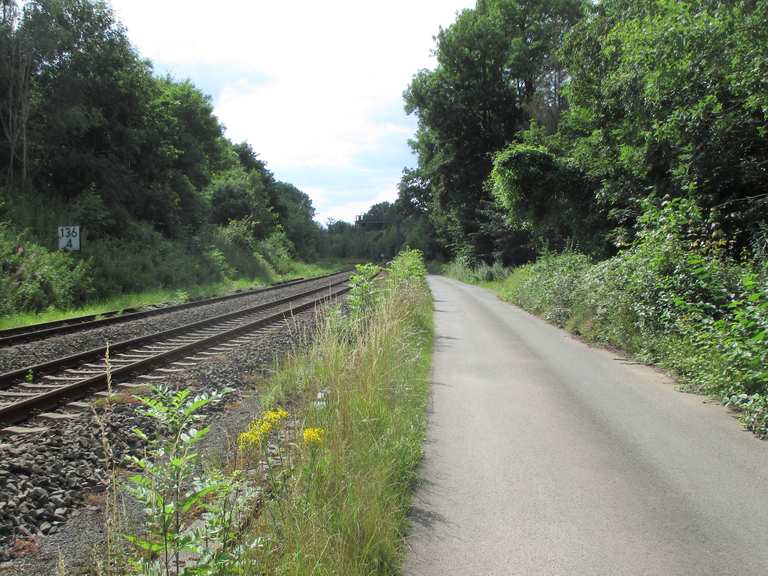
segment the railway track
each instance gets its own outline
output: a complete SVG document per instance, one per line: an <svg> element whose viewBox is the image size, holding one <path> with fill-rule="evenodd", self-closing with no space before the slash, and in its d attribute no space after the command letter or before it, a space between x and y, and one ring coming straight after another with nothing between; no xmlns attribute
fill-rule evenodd
<svg viewBox="0 0 768 576"><path fill-rule="evenodd" d="M267 303L249 307L152 334L118 342L50 361L28 366L0 374L0 425L5 433L24 432L13 425L35 416L55 420L77 418L77 411L90 406L77 400L107 386L108 379L123 380L128 377L134 381L117 383L117 388L121 393L150 386L154 380L162 380L171 373L182 371L198 362L246 343L249 335L288 319L295 314L311 309L346 292L349 273L338 274L327 284ZM61 408L53 412L44 412L55 408Z"/></svg>
<svg viewBox="0 0 768 576"><path fill-rule="evenodd" d="M145 310L133 309L118 310L106 312L96 315L83 316L62 320L3 330L0 330L0 348L43 339L49 337L72 333L159 315L199 307L270 292L291 286L295 286L349 273L347 270L310 278L299 278L275 284L259 289L236 292L228 295L202 299L175 305L157 307Z"/></svg>

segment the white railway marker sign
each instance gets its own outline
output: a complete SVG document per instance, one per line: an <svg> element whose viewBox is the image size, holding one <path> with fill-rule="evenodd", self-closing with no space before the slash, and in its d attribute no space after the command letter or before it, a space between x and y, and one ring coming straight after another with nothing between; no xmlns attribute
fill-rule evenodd
<svg viewBox="0 0 768 576"><path fill-rule="evenodd" d="M58 246L60 250L76 251L80 251L80 226L58 226Z"/></svg>

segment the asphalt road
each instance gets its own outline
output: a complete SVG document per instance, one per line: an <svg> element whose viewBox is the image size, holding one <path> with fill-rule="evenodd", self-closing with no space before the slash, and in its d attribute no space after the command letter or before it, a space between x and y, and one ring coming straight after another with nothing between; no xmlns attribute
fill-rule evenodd
<svg viewBox="0 0 768 576"><path fill-rule="evenodd" d="M589 346L513 306L499 301L491 292L440 277L430 277L437 312L433 394L421 487L416 494L405 574L411 576L537 575L762 576L768 575L768 444L743 431L729 411L698 396L677 392L669 378L651 368L635 364L610 351Z"/></svg>

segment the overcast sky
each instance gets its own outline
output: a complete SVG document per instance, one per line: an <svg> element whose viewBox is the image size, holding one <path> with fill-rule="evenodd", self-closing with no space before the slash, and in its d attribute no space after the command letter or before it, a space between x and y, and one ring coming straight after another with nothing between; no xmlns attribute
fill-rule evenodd
<svg viewBox="0 0 768 576"><path fill-rule="evenodd" d="M236 142L247 140L280 180L291 182L311 196L321 223L331 218L351 221L375 202L396 199L396 187L403 167L416 164L406 141L415 132L415 118L406 116L401 95L415 71L432 65L433 35L453 21L457 11L474 5L474 0L220 0L216 2L193 0L111 0L118 18L127 27L129 36L142 55L152 60L158 73L170 73L179 80L188 78L213 99L216 114L226 127L227 137Z"/></svg>

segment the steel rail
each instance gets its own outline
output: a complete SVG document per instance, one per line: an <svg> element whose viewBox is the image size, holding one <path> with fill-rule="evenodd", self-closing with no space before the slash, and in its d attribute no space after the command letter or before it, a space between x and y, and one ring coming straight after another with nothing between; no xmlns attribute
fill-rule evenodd
<svg viewBox="0 0 768 576"><path fill-rule="evenodd" d="M0 331L0 347L36 340L48 337L86 330L148 317L194 308L258 294L266 293L288 287L320 280L349 272L345 270L310 278L298 278L278 283L262 288L236 292L226 295L196 300L184 303L143 310L135 308L105 312L101 314L89 315L13 328Z"/></svg>
<svg viewBox="0 0 768 576"><path fill-rule="evenodd" d="M108 346L110 352L116 353L162 339L166 339L183 333L189 332L228 320L267 310L296 300L322 292L346 283L349 275L339 280L334 280L329 284L286 297L267 303L245 308L162 331L114 343ZM25 379L30 372L35 377L52 372L79 362L93 358L103 358L108 349L106 345L52 360L20 368L0 374L0 390L5 389Z"/></svg>
<svg viewBox="0 0 768 576"><path fill-rule="evenodd" d="M123 366L117 366L96 375L73 382L4 406L0 407L0 424L5 426L17 423L30 417L33 412L57 406L64 400L74 400L88 394L96 389L106 387L108 378L115 378L138 372L155 365L165 363L174 358L187 355L191 352L204 348L209 348L213 345L274 324L290 318L296 314L306 311L341 295L349 291L349 286L344 286L325 295L294 307L282 310L276 313L189 343L184 344Z"/></svg>

